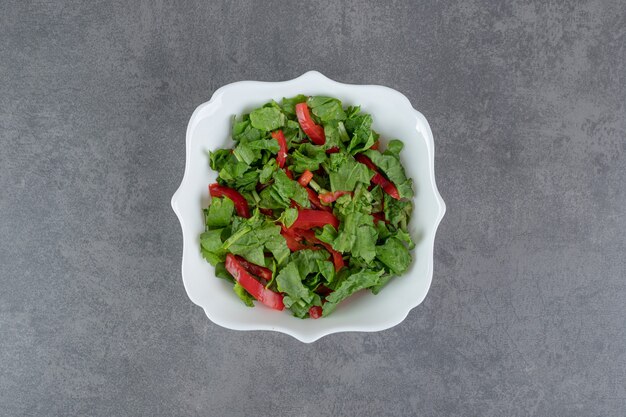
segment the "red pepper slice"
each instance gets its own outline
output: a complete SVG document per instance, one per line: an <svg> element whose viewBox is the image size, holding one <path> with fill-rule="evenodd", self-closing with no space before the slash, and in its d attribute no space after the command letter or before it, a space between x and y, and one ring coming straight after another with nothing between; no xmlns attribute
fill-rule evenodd
<svg viewBox="0 0 626 417"><path fill-rule="evenodd" d="M306 190L308 194L309 199L313 207L314 207L321 210L329 212L332 212L332 209L328 206L323 205L320 200L317 194L311 189L307 187Z"/></svg>
<svg viewBox="0 0 626 417"><path fill-rule="evenodd" d="M289 179L293 180L294 177L292 172L287 168L284 169L285 173Z"/></svg>
<svg viewBox="0 0 626 417"><path fill-rule="evenodd" d="M385 178L380 174L376 174L372 179L372 183L380 185L384 192L388 193L393 199L400 200L399 192L398 191L394 184Z"/></svg>
<svg viewBox="0 0 626 417"><path fill-rule="evenodd" d="M294 230L289 229L281 225L281 234L285 239L288 247L292 252L305 249L313 249L313 246L306 245L300 242L302 240L302 236L297 235Z"/></svg>
<svg viewBox="0 0 626 417"><path fill-rule="evenodd" d="M350 191L336 191L334 192L329 192L321 194L319 196L320 201L324 203L329 204L335 201L340 197L347 194L351 195L354 193Z"/></svg>
<svg viewBox="0 0 626 417"><path fill-rule="evenodd" d="M287 153L287 145L286 140L282 131L283 130L278 130L271 133L271 136L276 139L279 145L279 151L276 158L277 163L280 168L284 167L286 161Z"/></svg>
<svg viewBox="0 0 626 417"><path fill-rule="evenodd" d="M281 231L281 235L285 238L287 246L291 252L294 252L300 250L308 249L309 247L305 245L302 244L295 239L295 237L287 233Z"/></svg>
<svg viewBox="0 0 626 417"><path fill-rule="evenodd" d="M250 293L257 300L269 307L278 310L284 310L283 296L280 294L266 288L245 269L237 260L234 255L229 253L226 257L225 265L226 269L244 289Z"/></svg>
<svg viewBox="0 0 626 417"><path fill-rule="evenodd" d="M338 147L334 146L326 150L326 154L330 154L337 153L341 150Z"/></svg>
<svg viewBox="0 0 626 417"><path fill-rule="evenodd" d="M212 197L226 197L232 200L234 204L236 212L240 216L246 218L250 218L250 213L248 203L246 199L237 191L231 188L214 183L209 185L209 192Z"/></svg>
<svg viewBox="0 0 626 417"><path fill-rule="evenodd" d="M322 284L323 285L318 286L316 290L315 289L316 293L323 297L325 297L331 294L334 291L329 288Z"/></svg>
<svg viewBox="0 0 626 417"><path fill-rule="evenodd" d="M388 223L388 221L386 220L384 212L378 212L376 213L372 213L373 219L374 217L374 222L376 223L380 221L382 221L386 223Z"/></svg>
<svg viewBox="0 0 626 417"><path fill-rule="evenodd" d="M235 255L236 260L250 273L267 281L271 281L272 277L272 271L265 267L251 263L241 256Z"/></svg>
<svg viewBox="0 0 626 417"><path fill-rule="evenodd" d="M307 104L303 102L295 105L295 109L298 121L301 127L304 132L311 140L314 144L319 145L323 145L325 142L325 137L324 130L322 126L316 124L311 117L309 111Z"/></svg>
<svg viewBox="0 0 626 417"><path fill-rule="evenodd" d="M378 140L368 149L377 150L378 150L380 146L380 141Z"/></svg>
<svg viewBox="0 0 626 417"><path fill-rule="evenodd" d="M372 162L370 158L363 154L358 154L354 156L354 157L356 161L361 163L365 165L370 169L378 173L378 167Z"/></svg>
<svg viewBox="0 0 626 417"><path fill-rule="evenodd" d="M273 216L273 210L271 209L263 208L259 208L259 211L263 214L267 216Z"/></svg>
<svg viewBox="0 0 626 417"><path fill-rule="evenodd" d="M313 177L313 173L310 171L309 170L305 170L301 175L299 179L298 178L298 183L304 187L306 187L309 183Z"/></svg>
<svg viewBox="0 0 626 417"><path fill-rule="evenodd" d="M312 306L309 310L309 314L310 318L315 319L317 319L321 317L323 311L321 307L317 306Z"/></svg>
<svg viewBox="0 0 626 417"><path fill-rule="evenodd" d="M339 271L345 264L341 253L333 249L331 245L318 239L315 234L312 230L301 230L299 229L292 232L296 235L299 235L305 238L309 242L322 245L331 255L333 259L333 263L336 271Z"/></svg>
<svg viewBox="0 0 626 417"><path fill-rule="evenodd" d="M365 165L370 169L376 173L372 178L371 182L375 184L380 185L383 190L388 194L395 199L400 200L399 192L393 183L380 174L376 166L367 156L362 154L359 154L354 157L357 161Z"/></svg>
<svg viewBox="0 0 626 417"><path fill-rule="evenodd" d="M313 244L317 243L321 243L321 242L315 235L314 231L310 230L300 229L291 229L291 233L295 236L300 239L304 239L309 242Z"/></svg>
<svg viewBox="0 0 626 417"><path fill-rule="evenodd" d="M308 229L315 227L322 227L327 224L331 225L337 230L339 226L339 220L330 212L319 210L307 209L303 209L298 212L298 216L291 228Z"/></svg>
<svg viewBox="0 0 626 417"><path fill-rule="evenodd" d="M344 259L343 261L343 256L337 251L333 249L328 244L322 243L325 247L331 254L333 258L333 263L336 271L338 271L345 266Z"/></svg>

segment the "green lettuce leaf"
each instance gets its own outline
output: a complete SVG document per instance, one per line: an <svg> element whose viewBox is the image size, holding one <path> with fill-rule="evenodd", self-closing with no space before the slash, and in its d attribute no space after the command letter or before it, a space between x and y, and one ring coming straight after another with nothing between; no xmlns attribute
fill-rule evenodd
<svg viewBox="0 0 626 417"><path fill-rule="evenodd" d="M241 141L234 149L233 153L237 160L246 163L247 165L251 165L262 157L262 151L266 150L273 154L277 154L279 150L279 145L277 141L273 139L260 139L253 141Z"/></svg>
<svg viewBox="0 0 626 417"><path fill-rule="evenodd" d="M377 271L364 270L353 274L348 277L339 284L331 294L326 297L326 302L323 307L323 316L327 316L334 311L337 305L343 300L353 294L357 291L374 286L376 285L384 272L383 270Z"/></svg>
<svg viewBox="0 0 626 417"><path fill-rule="evenodd" d="M295 105L302 102L306 102L307 97L303 95L298 95L291 98L283 98L281 104L282 111L289 117L295 119L296 117L295 109Z"/></svg>
<svg viewBox="0 0 626 417"><path fill-rule="evenodd" d="M317 146L310 143L304 143L294 150L290 157L291 170L297 173L301 173L306 170L315 171L319 168L320 164L327 160L327 156L323 147Z"/></svg>
<svg viewBox="0 0 626 417"><path fill-rule="evenodd" d="M397 189L401 198L412 198L414 194L412 187L412 180L407 178L403 167L397 155L390 153L382 154L376 150L366 150L364 154L371 159L374 164L386 175L389 180L393 182Z"/></svg>
<svg viewBox="0 0 626 417"><path fill-rule="evenodd" d="M200 235L201 252L204 258L210 263L215 266L217 264L224 261L227 253L222 247L223 242L222 239L222 234L225 229L213 229L205 232Z"/></svg>
<svg viewBox="0 0 626 417"><path fill-rule="evenodd" d="M234 283L235 281L231 274L226 270L224 262L220 262L215 265L215 273L216 277L223 279L229 282Z"/></svg>
<svg viewBox="0 0 626 417"><path fill-rule="evenodd" d="M330 162L328 165L330 171L329 175L331 191L353 191L358 183L369 184L370 181L374 174L364 165L358 162L350 156L342 153L330 154Z"/></svg>
<svg viewBox="0 0 626 417"><path fill-rule="evenodd" d="M230 225L234 209L234 203L229 199L225 197L221 198L217 197L213 197L210 206L205 211L205 223L207 228L210 229L222 228Z"/></svg>
<svg viewBox="0 0 626 417"><path fill-rule="evenodd" d="M298 266L296 262L289 262L279 272L276 278L277 287L279 291L288 295L293 302L303 301L306 303L313 301L314 293L302 283L303 278L299 271Z"/></svg>
<svg viewBox="0 0 626 417"><path fill-rule="evenodd" d="M404 146L403 142L397 139L393 139L387 144L387 148L385 152L387 155L387 153L397 156L395 157L399 157L400 153L402 150Z"/></svg>
<svg viewBox="0 0 626 417"><path fill-rule="evenodd" d="M286 208L283 212L278 219L278 221L284 225L286 227L291 227L296 220L298 216L298 210L294 208Z"/></svg>
<svg viewBox="0 0 626 417"><path fill-rule="evenodd" d="M341 101L334 98L321 96L315 96L309 98L307 102L313 113L321 122L326 123L333 120L345 120L346 115L342 107Z"/></svg>
<svg viewBox="0 0 626 417"><path fill-rule="evenodd" d="M396 228L400 228L405 230L412 212L413 208L411 201L400 201L393 198L385 193L384 196L384 209L385 217L389 223L391 225Z"/></svg>
<svg viewBox="0 0 626 417"><path fill-rule="evenodd" d="M253 127L262 131L273 131L285 125L285 115L278 109L274 107L263 107L255 110L250 113L250 120L252 127Z"/></svg>
<svg viewBox="0 0 626 417"><path fill-rule="evenodd" d="M401 241L395 237L391 237L382 245L376 247L376 258L380 260L389 270L398 275L406 272L411 262L411 257L409 251Z"/></svg>
<svg viewBox="0 0 626 417"><path fill-rule="evenodd" d="M277 163L275 159L271 159L262 168L259 173L259 182L262 184L267 184L273 177L274 173L278 167Z"/></svg>
<svg viewBox="0 0 626 417"><path fill-rule="evenodd" d="M231 236L223 243L222 248L225 250L243 257L249 261L258 265L265 265L264 252L264 248L271 252L279 263L284 262L289 255L289 250L284 239L280 233L280 226L276 225L271 221L261 219L257 212L254 216L237 225L233 222L233 228Z"/></svg>
<svg viewBox="0 0 626 417"><path fill-rule="evenodd" d="M234 285L233 289L234 291L247 307L254 307L254 302L253 304L254 299L245 289L245 288L240 285L237 281Z"/></svg>
<svg viewBox="0 0 626 417"><path fill-rule="evenodd" d="M265 189L260 193L261 201L258 203L260 207L273 209L278 208L285 208L290 207L292 199L301 206L307 208L311 207L306 190L294 180L289 179L284 171L280 169L273 174L274 183Z"/></svg>
<svg viewBox="0 0 626 417"><path fill-rule="evenodd" d="M238 162L234 156L231 157L235 160L232 160L225 164L219 172L218 176L226 182L233 181L239 178L250 168L249 165L244 162L239 161Z"/></svg>
<svg viewBox="0 0 626 417"><path fill-rule="evenodd" d="M234 123L232 131L232 137L235 142L243 141L247 142L251 141L255 141L261 139L263 135L262 131L252 126L250 120L247 119Z"/></svg>
<svg viewBox="0 0 626 417"><path fill-rule="evenodd" d="M373 122L371 115L367 114L362 114L346 121L346 128L348 132L352 134L351 140L348 146L347 151L353 155L369 148L373 145L378 138L378 134L371 130L372 120Z"/></svg>
<svg viewBox="0 0 626 417"><path fill-rule="evenodd" d="M214 152L210 151L209 153L210 165L211 169L218 172L227 164L229 163L232 156L231 149L219 149Z"/></svg>

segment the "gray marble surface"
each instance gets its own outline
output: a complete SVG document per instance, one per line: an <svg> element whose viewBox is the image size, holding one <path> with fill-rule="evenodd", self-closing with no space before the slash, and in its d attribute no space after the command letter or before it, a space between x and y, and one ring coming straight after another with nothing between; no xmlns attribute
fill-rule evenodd
<svg viewBox="0 0 626 417"><path fill-rule="evenodd" d="M626 405L626 9L622 0L493 2L476 0L405 2L151 1L29 1L2 1L0 20L0 416L582 416L624 416ZM188 300L180 278L181 231L168 202L183 176L185 126L194 108L224 84L243 79L276 80L290 79L312 68L343 82L384 84L404 92L430 122L435 137L438 186L449 207L436 239L434 281L426 300L397 327L376 334L336 334L309 345L276 333L228 331L213 324Z"/></svg>

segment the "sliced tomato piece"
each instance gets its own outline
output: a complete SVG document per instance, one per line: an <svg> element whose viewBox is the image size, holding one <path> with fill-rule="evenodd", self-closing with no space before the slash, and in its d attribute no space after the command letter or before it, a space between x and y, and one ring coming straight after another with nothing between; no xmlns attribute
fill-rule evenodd
<svg viewBox="0 0 626 417"><path fill-rule="evenodd" d="M313 177L313 173L310 171L309 170L305 170L301 175L299 179L298 178L298 183L304 187L306 187L309 183Z"/></svg>
<svg viewBox="0 0 626 417"><path fill-rule="evenodd" d="M307 104L303 102L295 105L295 109L297 118L300 125L303 131L311 140L314 144L319 145L323 145L326 141L323 127L315 123L311 117Z"/></svg>
<svg viewBox="0 0 626 417"><path fill-rule="evenodd" d="M280 294L266 288L246 270L236 258L234 255L229 253L226 257L225 268L243 288L251 294L257 300L269 307L278 310L284 310L283 296Z"/></svg>
<svg viewBox="0 0 626 417"><path fill-rule="evenodd" d="M244 258L238 255L235 255L236 260L250 273L267 281L271 281L272 277L272 271L265 267L252 263L248 261Z"/></svg>
<svg viewBox="0 0 626 417"><path fill-rule="evenodd" d="M226 197L232 200L234 204L237 214L242 217L249 218L250 214L249 206L247 201L239 192L234 189L214 183L209 185L209 192L212 197Z"/></svg>
<svg viewBox="0 0 626 417"><path fill-rule="evenodd" d="M298 212L298 216L291 228L308 229L315 227L322 227L327 224L331 225L337 230L339 226L339 220L330 212L321 210L307 209L303 209Z"/></svg>
<svg viewBox="0 0 626 417"><path fill-rule="evenodd" d="M282 131L283 130L278 130L271 133L271 136L276 139L279 145L279 151L276 158L277 163L280 168L284 167L286 161L287 153L287 145L286 140Z"/></svg>
<svg viewBox="0 0 626 417"><path fill-rule="evenodd" d="M312 306L309 310L309 314L310 318L315 319L317 319L321 317L323 312L322 307L316 306Z"/></svg>
<svg viewBox="0 0 626 417"><path fill-rule="evenodd" d="M340 197L347 194L351 195L354 193L350 191L336 191L334 192L329 192L321 194L319 196L320 201L324 203L329 204L335 201Z"/></svg>

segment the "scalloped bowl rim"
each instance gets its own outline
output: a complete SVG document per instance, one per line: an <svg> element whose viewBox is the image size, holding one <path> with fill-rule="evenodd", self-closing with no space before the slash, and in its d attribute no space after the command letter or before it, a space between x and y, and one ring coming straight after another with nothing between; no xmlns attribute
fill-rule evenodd
<svg viewBox="0 0 626 417"><path fill-rule="evenodd" d="M402 322L411 310L419 305L424 299L432 282L434 240L437 229L446 211L446 206L437 188L434 169L434 140L427 120L420 112L414 109L406 96L396 90L381 85L361 85L340 83L330 79L316 71L309 71L299 77L283 82L243 81L228 84L216 90L209 101L198 106L193 113L188 124L186 135L186 155L184 175L180 185L171 199L171 205L179 220L183 235L183 252L181 270L186 291L191 301L203 308L208 318L216 324L234 330L268 330L284 333L308 344L331 333L357 331L368 332L385 330ZM238 111L248 110L269 100L274 91L281 91L280 97L299 94L331 94L336 90L341 90L345 93L377 98L368 106L363 106L364 110L373 114L375 129L385 136L385 130L377 126L377 114L387 112L389 119L400 117L394 126L409 122L409 113L413 116L418 139L413 145L419 146L426 155L416 154L416 160L427 158L428 167L419 166L424 172L418 179L411 175L417 184L421 184L413 201L423 203L425 211L432 213L427 223L417 225L412 232L422 236L414 252L419 250L423 255L412 262L412 266L419 264L421 273L412 273L414 268L402 276L394 278L387 286L401 279L419 281L419 290L407 297L399 288L395 299L380 306L374 322L369 322L362 317L372 299L356 301L356 305L345 308L341 313L342 305L329 317L316 320L302 320L290 316L286 319L276 314L288 315L289 312L276 312L259 305L253 309L245 307L234 295L229 299L221 298L225 283L215 278L212 267L204 261L206 268L198 263L199 251L198 220L190 209L190 204L201 215L200 205L208 203L207 178L198 178L192 172L192 158L198 150L191 149L205 138L195 139L196 130L207 129L211 117L216 115L226 103ZM212 126L223 133L208 134L219 138L212 142L215 148L225 145L219 141L229 141L230 119L235 113L221 116ZM270 93L264 100L257 92L257 101L252 103L247 94L255 90ZM368 108L389 102L389 106L377 112ZM416 209L409 227L420 214ZM203 180L207 180L202 191L197 188ZM206 171L210 171L206 162L206 155L202 155ZM408 155L404 153L402 159L406 168ZM206 279L197 277L201 272L207 274ZM250 310L258 310L259 314L251 315ZM398 107L393 110L388 110L394 103ZM374 297L382 297L387 287L381 293ZM207 173L211 178L215 178L215 173ZM241 94L242 88L246 91L246 97ZM337 94L338 98L345 101L345 97ZM406 137L399 137L408 145ZM334 315L345 316L333 320ZM220 283L210 283L211 279ZM426 173L429 178L422 178Z"/></svg>

